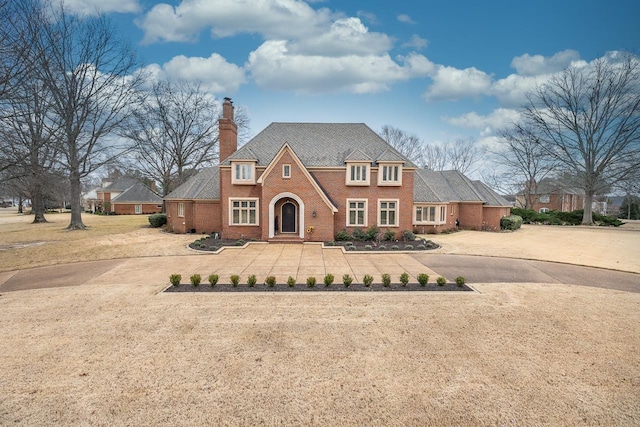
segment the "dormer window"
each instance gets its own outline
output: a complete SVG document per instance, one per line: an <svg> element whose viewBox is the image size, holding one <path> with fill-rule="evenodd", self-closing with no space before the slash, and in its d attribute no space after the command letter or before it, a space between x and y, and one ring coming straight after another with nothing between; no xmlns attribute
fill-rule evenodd
<svg viewBox="0 0 640 427"><path fill-rule="evenodd" d="M368 186L370 183L370 163L366 162L361 162L357 163L349 162L346 169L346 185L353 185Z"/></svg>
<svg viewBox="0 0 640 427"><path fill-rule="evenodd" d="M395 163L391 164L380 164L378 170L378 185L383 186L397 186L402 184L402 164Z"/></svg>
<svg viewBox="0 0 640 427"><path fill-rule="evenodd" d="M255 162L232 162L232 184L255 184Z"/></svg>

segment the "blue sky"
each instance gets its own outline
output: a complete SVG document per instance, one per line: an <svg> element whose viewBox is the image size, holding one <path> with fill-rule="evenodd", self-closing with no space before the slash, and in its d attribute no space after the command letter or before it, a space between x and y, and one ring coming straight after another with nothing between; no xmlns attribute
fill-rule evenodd
<svg viewBox="0 0 640 427"><path fill-rule="evenodd" d="M440 143L471 136L481 144L490 144L496 130L514 120L527 92L573 62L591 62L620 50L640 54L640 1L636 0L475 1L341 0L176 0L164 3L141 0L65 0L65 4L71 11L92 12L97 6L111 17L123 37L129 39L155 78L185 79L199 82L218 98L229 96L249 113L253 135L272 122L364 122L378 132L385 123L417 135L427 144Z"/></svg>

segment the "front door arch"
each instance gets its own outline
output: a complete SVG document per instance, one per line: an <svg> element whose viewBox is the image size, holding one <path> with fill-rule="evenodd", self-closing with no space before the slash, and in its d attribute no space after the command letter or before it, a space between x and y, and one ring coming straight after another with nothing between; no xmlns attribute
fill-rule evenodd
<svg viewBox="0 0 640 427"><path fill-rule="evenodd" d="M282 233L295 233L296 229L296 205L288 201L283 204L281 209L282 211L281 217L282 219Z"/></svg>
<svg viewBox="0 0 640 427"><path fill-rule="evenodd" d="M273 197L269 204L269 227L268 238L275 238L275 206L278 201L284 198L288 198L294 200L297 204L297 215L295 216L297 219L297 226L294 230L294 233L297 228L299 237L304 239L304 227L305 205L301 198L295 194L290 192L283 192Z"/></svg>

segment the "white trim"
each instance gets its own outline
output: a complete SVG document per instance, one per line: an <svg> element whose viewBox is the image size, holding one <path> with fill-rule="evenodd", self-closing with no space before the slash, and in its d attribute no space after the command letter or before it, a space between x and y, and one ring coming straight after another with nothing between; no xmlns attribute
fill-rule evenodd
<svg viewBox="0 0 640 427"><path fill-rule="evenodd" d="M370 186L371 162L347 162L346 168L345 179L345 185L350 186ZM359 180L352 180L351 177L352 168L356 167L361 168L366 167L365 175L365 179Z"/></svg>
<svg viewBox="0 0 640 427"><path fill-rule="evenodd" d="M229 213L228 222L228 226L259 226L260 222L259 198L241 197L228 197L228 215ZM243 223L233 224L233 202L237 201L241 202L245 201L249 202L254 201L256 206L255 207L255 223ZM250 207L246 209L251 209Z"/></svg>
<svg viewBox="0 0 640 427"><path fill-rule="evenodd" d="M142 214L142 204L135 204L134 207L134 213L137 214Z"/></svg>
<svg viewBox="0 0 640 427"><path fill-rule="evenodd" d="M302 199L293 193L287 192L282 192L272 198L269 204L269 221L268 228L269 226L268 237L273 239L275 236L275 229L274 225L275 213L275 204L280 200L284 198L289 198L295 200L298 204L299 210L298 214L299 222L299 237L304 239L305 226L304 222L305 210L304 201L303 203Z"/></svg>
<svg viewBox="0 0 640 427"><path fill-rule="evenodd" d="M419 203L413 205L413 224L418 225L441 225L446 223L446 205L442 204L426 203ZM424 209L428 208L434 208L434 220L425 220ZM419 208L424 210L421 213L422 219L418 222L416 210ZM442 215L444 209L444 216Z"/></svg>
<svg viewBox="0 0 640 427"><path fill-rule="evenodd" d="M368 199L346 198L346 204L345 208L346 212L346 227L368 227ZM350 224L350 203L359 203L364 202L364 224ZM358 210L356 206L356 211Z"/></svg>
<svg viewBox="0 0 640 427"><path fill-rule="evenodd" d="M378 169L378 186L402 186L402 180L403 168L402 163L380 163ZM397 180L382 180L385 174L384 169L390 167L397 167Z"/></svg>
<svg viewBox="0 0 640 427"><path fill-rule="evenodd" d="M256 165L255 161L232 161L231 164L232 165L231 172L231 181L233 185L255 185L256 181ZM249 166L248 173L250 178L237 177L237 168L243 166Z"/></svg>
<svg viewBox="0 0 640 427"><path fill-rule="evenodd" d="M399 227L399 199L378 199L377 210L377 222L379 227ZM395 220L394 224L381 224L381 204L386 202L395 202Z"/></svg>
<svg viewBox="0 0 640 427"><path fill-rule="evenodd" d="M184 217L185 215L184 211L185 205L183 202L179 202L177 206L177 216L180 217Z"/></svg>
<svg viewBox="0 0 640 427"><path fill-rule="evenodd" d="M287 179L291 178L291 164L283 164L282 167L283 167L282 172L282 178ZM287 168L288 170L288 175L286 172Z"/></svg>

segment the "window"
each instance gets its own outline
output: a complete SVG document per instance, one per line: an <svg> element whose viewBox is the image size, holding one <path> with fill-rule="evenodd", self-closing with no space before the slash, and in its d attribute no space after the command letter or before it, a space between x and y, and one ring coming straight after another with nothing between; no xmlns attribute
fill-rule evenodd
<svg viewBox="0 0 640 427"><path fill-rule="evenodd" d="M291 165L289 164L284 164L283 167L283 175L282 173L283 178L290 178L291 176Z"/></svg>
<svg viewBox="0 0 640 427"><path fill-rule="evenodd" d="M178 217L184 217L184 203L178 203L178 205L177 209L178 213L177 212Z"/></svg>
<svg viewBox="0 0 640 427"><path fill-rule="evenodd" d="M232 179L233 184L255 184L255 163L251 162L233 162L232 165L233 170Z"/></svg>
<svg viewBox="0 0 640 427"><path fill-rule="evenodd" d="M540 196L540 202L543 203L549 203L550 201L550 197L547 193L547 195L544 195Z"/></svg>
<svg viewBox="0 0 640 427"><path fill-rule="evenodd" d="M138 204L136 204L134 210L136 215L137 214L141 214L142 212L142 205Z"/></svg>
<svg viewBox="0 0 640 427"><path fill-rule="evenodd" d="M452 205L450 205L450 215L453 216L454 212L454 206Z"/></svg>
<svg viewBox="0 0 640 427"><path fill-rule="evenodd" d="M379 213L378 224L381 226L397 226L397 222L398 200L379 200Z"/></svg>
<svg viewBox="0 0 640 427"><path fill-rule="evenodd" d="M384 164L379 166L378 173L378 185L401 185L402 181L402 169L401 165L397 164Z"/></svg>
<svg viewBox="0 0 640 427"><path fill-rule="evenodd" d="M549 212L549 208L540 208L539 212L542 213L547 213Z"/></svg>
<svg viewBox="0 0 640 427"><path fill-rule="evenodd" d="M359 200L347 199L347 226L367 226L367 200Z"/></svg>
<svg viewBox="0 0 640 427"><path fill-rule="evenodd" d="M446 222L446 206L415 206L415 223L427 223L440 224Z"/></svg>
<svg viewBox="0 0 640 427"><path fill-rule="evenodd" d="M258 199L230 199L230 208L231 212L230 217L230 225L258 225Z"/></svg>
<svg viewBox="0 0 640 427"><path fill-rule="evenodd" d="M440 221L445 222L446 212L446 208L445 206L441 206L440 209Z"/></svg>
<svg viewBox="0 0 640 427"><path fill-rule="evenodd" d="M347 174L346 181L347 185L369 185L370 180L369 167L369 163L352 164L347 165Z"/></svg>

